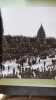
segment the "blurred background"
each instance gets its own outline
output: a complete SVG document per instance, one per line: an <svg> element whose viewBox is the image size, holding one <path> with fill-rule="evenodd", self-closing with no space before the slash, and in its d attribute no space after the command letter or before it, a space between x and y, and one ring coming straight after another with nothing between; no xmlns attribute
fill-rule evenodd
<svg viewBox="0 0 56 100"><path fill-rule="evenodd" d="M32 5L36 6L36 5L40 6L40 5L44 6L48 5L46 6L52 6L56 5L56 0L0 0L0 6L4 6L2 7L7 6L14 6L14 5L18 6L16 5L21 6L25 6L26 5L27 6Z"/></svg>

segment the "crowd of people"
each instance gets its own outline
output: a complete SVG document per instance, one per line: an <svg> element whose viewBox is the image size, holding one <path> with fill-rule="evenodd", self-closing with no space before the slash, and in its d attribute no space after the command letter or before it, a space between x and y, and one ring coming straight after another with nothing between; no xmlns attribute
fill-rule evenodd
<svg viewBox="0 0 56 100"><path fill-rule="evenodd" d="M50 56L52 57L46 56L47 57L42 56L44 57L36 56L38 57L34 56L20 56L19 59L16 60L16 59L13 60L11 59L4 62L3 61L1 66L0 64L0 77L3 78L44 78L51 79L55 79L56 75L56 54L54 57Z"/></svg>

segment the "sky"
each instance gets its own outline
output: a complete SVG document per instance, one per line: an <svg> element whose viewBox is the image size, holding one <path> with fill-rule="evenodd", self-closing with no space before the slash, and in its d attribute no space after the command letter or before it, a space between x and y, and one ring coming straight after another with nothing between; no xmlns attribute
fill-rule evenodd
<svg viewBox="0 0 56 100"><path fill-rule="evenodd" d="M41 24L42 24L45 30L47 38L48 37L56 37L56 7L45 7L41 6L43 7L39 6L28 6L30 7L26 6L28 7L4 7L1 9L3 21L4 30L4 34L7 35L13 35L11 36L17 35L21 35L28 36L32 37L37 35L37 32Z"/></svg>

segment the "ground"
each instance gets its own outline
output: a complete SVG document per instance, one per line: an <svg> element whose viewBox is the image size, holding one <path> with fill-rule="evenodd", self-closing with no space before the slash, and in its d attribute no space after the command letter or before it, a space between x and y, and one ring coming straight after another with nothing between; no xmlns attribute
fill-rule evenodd
<svg viewBox="0 0 56 100"><path fill-rule="evenodd" d="M0 85L8 85L12 86L10 85L15 86L13 85L18 86L31 86L44 87L56 87L56 80L46 79L9 79L11 78L7 79L6 78L4 79L0 79Z"/></svg>

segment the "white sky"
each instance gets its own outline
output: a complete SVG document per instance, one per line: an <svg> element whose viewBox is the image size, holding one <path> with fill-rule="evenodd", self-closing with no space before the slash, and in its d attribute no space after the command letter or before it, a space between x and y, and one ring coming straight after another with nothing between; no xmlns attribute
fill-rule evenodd
<svg viewBox="0 0 56 100"><path fill-rule="evenodd" d="M15 7L11 8L13 7L10 8L6 7L8 8L4 7L6 8L2 8L2 12L3 22L4 26L3 24L4 28L4 34L18 35L31 36L36 36L37 34L37 32L41 24L43 24L43 26L45 30L47 36L51 36L56 37L56 7L36 7L32 6L34 7Z"/></svg>

